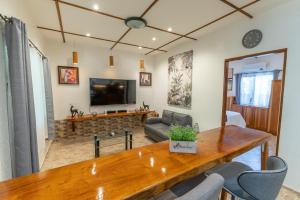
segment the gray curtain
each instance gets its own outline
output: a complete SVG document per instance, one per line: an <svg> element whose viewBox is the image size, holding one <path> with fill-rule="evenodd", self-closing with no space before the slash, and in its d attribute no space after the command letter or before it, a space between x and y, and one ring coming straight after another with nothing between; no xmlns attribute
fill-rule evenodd
<svg viewBox="0 0 300 200"><path fill-rule="evenodd" d="M11 90L12 108L11 114L13 121L11 122L13 130L11 134L11 141L10 143L11 147L12 167L13 175L14 177L26 175L35 172L39 171L37 139L34 104L31 71L29 52L29 46L25 24L18 19L12 18L11 23L6 23L5 30L7 48L9 69L9 74Z"/></svg>
<svg viewBox="0 0 300 200"><path fill-rule="evenodd" d="M52 139L51 140L55 138L55 129L54 118L53 99L52 89L51 80L51 73L48 62L48 59L44 57L43 59L43 63L44 81L45 88L46 106L47 116L48 134L48 139Z"/></svg>
<svg viewBox="0 0 300 200"><path fill-rule="evenodd" d="M241 82L242 74L237 74L235 75L236 77L236 103L239 104L240 104L240 96L241 86Z"/></svg>
<svg viewBox="0 0 300 200"><path fill-rule="evenodd" d="M278 80L279 78L279 77L281 70L274 70L273 74L274 72L274 80Z"/></svg>

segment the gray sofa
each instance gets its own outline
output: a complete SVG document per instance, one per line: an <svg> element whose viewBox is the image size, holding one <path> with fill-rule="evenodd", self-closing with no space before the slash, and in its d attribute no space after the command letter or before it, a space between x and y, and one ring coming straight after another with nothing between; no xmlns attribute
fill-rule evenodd
<svg viewBox="0 0 300 200"><path fill-rule="evenodd" d="M170 138L166 135L172 125L175 125L188 126L192 127L192 118L190 115L178 113L166 110L164 110L162 116L162 118L150 118L146 120L144 128L144 131L147 136L155 141L159 142L162 141L167 140Z"/></svg>

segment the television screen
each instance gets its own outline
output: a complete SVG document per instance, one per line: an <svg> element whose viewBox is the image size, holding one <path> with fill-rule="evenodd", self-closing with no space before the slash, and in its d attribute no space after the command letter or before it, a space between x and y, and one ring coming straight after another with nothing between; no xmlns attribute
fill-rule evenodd
<svg viewBox="0 0 300 200"><path fill-rule="evenodd" d="M136 81L134 80L126 80L110 79L106 79L90 78L90 105L94 106L97 105L102 105L123 104L135 104L136 102Z"/></svg>

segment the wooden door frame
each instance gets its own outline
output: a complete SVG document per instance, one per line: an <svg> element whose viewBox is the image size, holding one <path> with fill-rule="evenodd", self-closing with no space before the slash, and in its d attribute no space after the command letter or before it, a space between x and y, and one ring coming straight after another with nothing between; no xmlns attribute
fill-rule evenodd
<svg viewBox="0 0 300 200"><path fill-rule="evenodd" d="M284 55L283 69L282 80L282 87L281 100L280 107L278 131L276 149L276 155L278 155L279 148L279 144L281 129L282 113L283 105L283 101L285 85L286 68L287 62L287 55L288 49L286 48L282 48L284 49L280 49L268 51L242 56L226 59L225 58L224 67L224 72L223 91L223 99L222 112L221 127L225 126L226 121L226 117L227 91L227 79L228 75L229 63L230 62L243 59L246 58L258 56L266 54L279 53L283 53Z"/></svg>

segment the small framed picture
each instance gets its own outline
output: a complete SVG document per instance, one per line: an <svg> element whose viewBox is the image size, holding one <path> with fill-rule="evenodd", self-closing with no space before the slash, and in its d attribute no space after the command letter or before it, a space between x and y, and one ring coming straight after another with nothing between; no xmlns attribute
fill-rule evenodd
<svg viewBox="0 0 300 200"><path fill-rule="evenodd" d="M78 67L60 66L58 66L58 76L59 84L79 84L79 71Z"/></svg>
<svg viewBox="0 0 300 200"><path fill-rule="evenodd" d="M140 72L140 86L152 86L152 73L144 72Z"/></svg>
<svg viewBox="0 0 300 200"><path fill-rule="evenodd" d="M228 79L227 82L227 91L232 91L233 87L233 80L232 79Z"/></svg>
<svg viewBox="0 0 300 200"><path fill-rule="evenodd" d="M233 79L233 75L234 69L233 68L229 68L228 71L228 79Z"/></svg>

